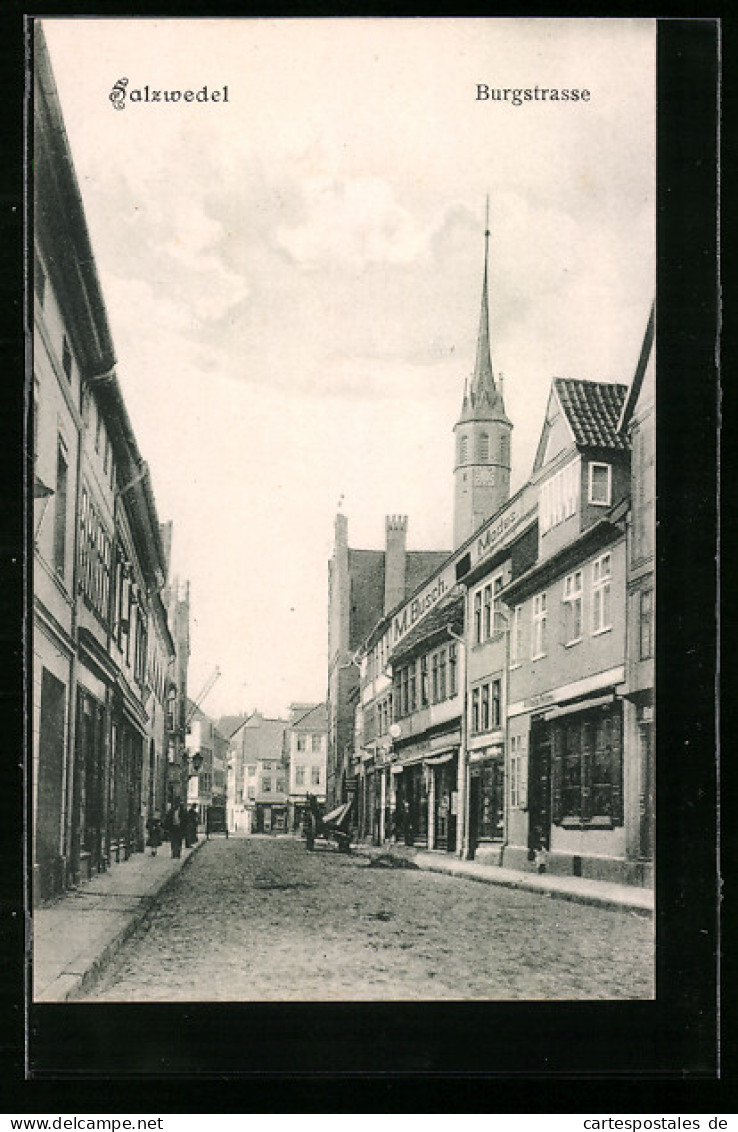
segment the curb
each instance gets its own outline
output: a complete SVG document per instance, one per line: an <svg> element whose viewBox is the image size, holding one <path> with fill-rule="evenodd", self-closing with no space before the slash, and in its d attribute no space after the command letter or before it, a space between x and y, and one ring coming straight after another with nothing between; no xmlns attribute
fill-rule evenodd
<svg viewBox="0 0 738 1132"><path fill-rule="evenodd" d="M601 893L563 889L536 880L533 875L521 874L519 878L494 875L490 868L489 875L465 870L450 863L442 865L422 859L418 861L418 855L409 856L393 853L391 848L376 851L364 846L354 846L351 851L370 860L379 854L393 857L399 861L411 860L418 869L474 882L534 893L555 899L618 911L651 918L653 914L653 908L637 903L628 903Z"/></svg>
<svg viewBox="0 0 738 1132"><path fill-rule="evenodd" d="M61 982L71 978L75 980L69 988L60 998L46 1001L72 1001L92 989L116 954L150 912L154 904L185 871L197 852L207 842L203 839L198 841L179 869L169 875L158 889L142 899L139 906L131 915L129 920L107 944L99 955L83 973L71 976L61 972L56 981Z"/></svg>

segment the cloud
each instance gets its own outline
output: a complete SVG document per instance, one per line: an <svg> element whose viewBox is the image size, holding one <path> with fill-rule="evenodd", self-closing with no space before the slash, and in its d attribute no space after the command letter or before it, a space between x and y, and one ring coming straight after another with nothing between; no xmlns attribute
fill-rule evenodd
<svg viewBox="0 0 738 1132"><path fill-rule="evenodd" d="M340 177L317 176L309 179L304 186L306 218L303 223L290 227L283 226L277 230L277 242L303 267L313 269L327 261L350 266L359 271L368 265L384 263L392 265L412 263L426 252L433 233L422 227L414 217L395 200L392 188L388 182L376 177Z"/></svg>

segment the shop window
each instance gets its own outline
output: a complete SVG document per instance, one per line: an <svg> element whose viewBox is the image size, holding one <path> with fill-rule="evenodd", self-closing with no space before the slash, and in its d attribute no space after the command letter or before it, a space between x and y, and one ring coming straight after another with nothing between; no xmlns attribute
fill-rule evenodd
<svg viewBox="0 0 738 1132"><path fill-rule="evenodd" d="M582 571L577 571L565 577L564 584L564 624L565 644L572 644L580 640L582 636Z"/></svg>
<svg viewBox="0 0 738 1132"><path fill-rule="evenodd" d="M535 596L533 603L533 627L532 650L532 658L536 659L546 654L547 646L547 621L546 592Z"/></svg>
<svg viewBox="0 0 738 1132"><path fill-rule="evenodd" d="M592 629L593 635L611 629L611 556L608 552L599 558L592 565Z"/></svg>
<svg viewBox="0 0 738 1132"><path fill-rule="evenodd" d="M553 770L553 820L558 824L587 823L592 824L621 825L623 820L622 783L622 748L619 710L611 709L605 713L584 713L569 720L554 722L552 730Z"/></svg>
<svg viewBox="0 0 738 1132"><path fill-rule="evenodd" d="M653 593L653 587L640 591L639 600L639 659L644 660L653 657Z"/></svg>
<svg viewBox="0 0 738 1132"><path fill-rule="evenodd" d="M513 736L510 740L510 804L513 809L525 809L527 805L527 755L525 751L525 736Z"/></svg>
<svg viewBox="0 0 738 1132"><path fill-rule="evenodd" d="M611 476L612 470L609 464L590 462L589 467L589 502L594 505L609 506L611 501Z"/></svg>

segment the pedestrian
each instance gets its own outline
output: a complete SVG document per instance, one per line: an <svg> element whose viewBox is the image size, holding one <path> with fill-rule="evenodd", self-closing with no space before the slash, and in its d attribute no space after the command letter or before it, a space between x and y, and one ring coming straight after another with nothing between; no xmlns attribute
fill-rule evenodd
<svg viewBox="0 0 738 1132"><path fill-rule="evenodd" d="M195 845L198 840L198 831L199 819L196 805L192 804L186 814L185 825L185 845L189 848Z"/></svg>
<svg viewBox="0 0 738 1132"><path fill-rule="evenodd" d="M158 848L162 843L163 835L161 819L157 810L147 822L147 846L150 847L152 856L156 856Z"/></svg>
<svg viewBox="0 0 738 1132"><path fill-rule="evenodd" d="M172 858L180 858L184 829L184 817L183 808L179 798L175 798L173 802L168 809L165 818L165 829L168 835L171 847L171 854Z"/></svg>

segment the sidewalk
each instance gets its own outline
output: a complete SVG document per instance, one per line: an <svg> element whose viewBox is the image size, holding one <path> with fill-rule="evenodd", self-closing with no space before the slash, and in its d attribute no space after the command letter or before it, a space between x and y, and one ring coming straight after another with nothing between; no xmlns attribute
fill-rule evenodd
<svg viewBox="0 0 738 1132"><path fill-rule="evenodd" d="M103 967L145 916L158 897L188 863L206 840L202 837L192 849L182 848L182 858L172 859L168 844L164 844L155 858L148 852L137 853L51 903L34 909L31 920L33 996L34 1002L61 1002L75 997Z"/></svg>
<svg viewBox="0 0 738 1132"><path fill-rule="evenodd" d="M653 889L564 875L540 874L462 860L447 854L398 845L383 847L359 844L352 846L352 852L371 858L388 858L388 862L407 863L426 870L489 884L536 892L551 897L595 906L622 910L646 916L653 915L654 905Z"/></svg>

